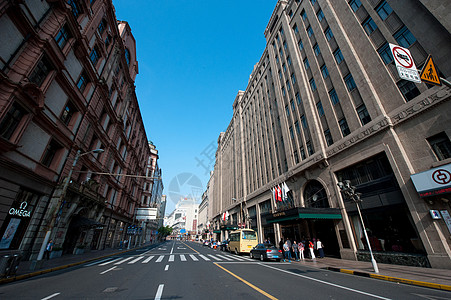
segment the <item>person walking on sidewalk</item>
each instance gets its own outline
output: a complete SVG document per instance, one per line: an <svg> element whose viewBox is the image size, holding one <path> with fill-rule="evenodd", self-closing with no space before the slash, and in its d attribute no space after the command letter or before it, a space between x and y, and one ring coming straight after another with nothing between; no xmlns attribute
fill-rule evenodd
<svg viewBox="0 0 451 300"><path fill-rule="evenodd" d="M298 246L300 257L300 259L304 260L305 259L304 254L304 244L303 242L299 242Z"/></svg>
<svg viewBox="0 0 451 300"><path fill-rule="evenodd" d="M53 240L51 239L48 243L44 252L44 258L47 258L47 260L50 258L50 254L53 248Z"/></svg>
<svg viewBox="0 0 451 300"><path fill-rule="evenodd" d="M295 240L292 245L292 249L295 255L296 261L299 261L299 250L298 245Z"/></svg>
<svg viewBox="0 0 451 300"><path fill-rule="evenodd" d="M282 252L284 262L286 258L284 248L284 243L282 238L279 243L279 248Z"/></svg>
<svg viewBox="0 0 451 300"><path fill-rule="evenodd" d="M319 258L324 258L324 246L320 240L321 239L317 239L316 245L319 253Z"/></svg>
<svg viewBox="0 0 451 300"><path fill-rule="evenodd" d="M291 256L290 247L288 246L288 242L285 242L283 246L284 251L285 255L285 258L284 260L285 262L287 258L290 263L291 261Z"/></svg>
<svg viewBox="0 0 451 300"><path fill-rule="evenodd" d="M312 241L310 239L309 244L310 255L311 259L316 259L314 252L314 245Z"/></svg>

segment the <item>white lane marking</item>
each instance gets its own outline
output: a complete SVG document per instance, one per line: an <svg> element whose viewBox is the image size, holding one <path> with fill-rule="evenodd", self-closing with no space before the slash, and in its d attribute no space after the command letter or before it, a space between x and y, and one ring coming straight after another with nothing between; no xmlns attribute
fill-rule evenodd
<svg viewBox="0 0 451 300"><path fill-rule="evenodd" d="M107 258L99 261L96 261L92 263L85 265L83 266L87 267L102 263L107 261L111 260L111 258Z"/></svg>
<svg viewBox="0 0 451 300"><path fill-rule="evenodd" d="M237 256L226 256L228 257L235 260L243 261L245 260Z"/></svg>
<svg viewBox="0 0 451 300"><path fill-rule="evenodd" d="M350 291L361 294L380 299L389 300L391 300L391 298L387 298L380 296L361 291L350 288L336 284L317 279L302 275L274 267L265 264L259 263L261 265L265 267L273 269L282 272L297 276L306 279L318 282L324 284L332 286Z"/></svg>
<svg viewBox="0 0 451 300"><path fill-rule="evenodd" d="M199 254L200 257L206 261L210 261L210 259L201 254Z"/></svg>
<svg viewBox="0 0 451 300"><path fill-rule="evenodd" d="M166 265L164 270L167 271L169 269L169 265Z"/></svg>
<svg viewBox="0 0 451 300"><path fill-rule="evenodd" d="M128 257L122 260L115 263L114 264L114 265L118 265L123 263L133 258L132 256L130 257Z"/></svg>
<svg viewBox="0 0 451 300"><path fill-rule="evenodd" d="M214 260L220 261L221 259L216 257L213 255L209 254L208 256L212 257Z"/></svg>
<svg viewBox="0 0 451 300"><path fill-rule="evenodd" d="M158 263L162 261L164 257L164 255L160 256L159 257L156 261Z"/></svg>
<svg viewBox="0 0 451 300"><path fill-rule="evenodd" d="M170 254L172 254L174 249L175 243L175 241L172 246L172 248Z"/></svg>
<svg viewBox="0 0 451 300"><path fill-rule="evenodd" d="M183 247L178 246L177 249L185 249L187 248Z"/></svg>
<svg viewBox="0 0 451 300"><path fill-rule="evenodd" d="M181 261L187 261L185 255L181 254L180 257Z"/></svg>
<svg viewBox="0 0 451 300"><path fill-rule="evenodd" d="M100 273L102 275L106 273L115 269L117 267L115 266L111 268Z"/></svg>
<svg viewBox="0 0 451 300"><path fill-rule="evenodd" d="M139 256L139 257L127 263L129 264L133 264L140 260L144 258L144 256Z"/></svg>
<svg viewBox="0 0 451 300"><path fill-rule="evenodd" d="M198 260L194 255L190 254L189 255L193 261L198 261Z"/></svg>
<svg viewBox="0 0 451 300"><path fill-rule="evenodd" d="M110 261L100 264L98 265L100 266L104 266L117 261L121 259L122 258L118 258L114 259Z"/></svg>
<svg viewBox="0 0 451 300"><path fill-rule="evenodd" d="M61 294L59 293L55 293L51 295L41 299L42 300L47 300L57 296Z"/></svg>
<svg viewBox="0 0 451 300"><path fill-rule="evenodd" d="M232 259L227 257L223 255L216 255L219 257L226 260L231 261Z"/></svg>
<svg viewBox="0 0 451 300"><path fill-rule="evenodd" d="M174 255L170 255L169 258L169 262L173 262L174 260Z"/></svg>
<svg viewBox="0 0 451 300"><path fill-rule="evenodd" d="M165 284L160 284L157 290L157 292L155 296L155 300L161 300L161 296L163 291L164 285Z"/></svg>
<svg viewBox="0 0 451 300"><path fill-rule="evenodd" d="M149 257L145 259L142 263L147 263L151 260L152 260L154 256L149 256Z"/></svg>

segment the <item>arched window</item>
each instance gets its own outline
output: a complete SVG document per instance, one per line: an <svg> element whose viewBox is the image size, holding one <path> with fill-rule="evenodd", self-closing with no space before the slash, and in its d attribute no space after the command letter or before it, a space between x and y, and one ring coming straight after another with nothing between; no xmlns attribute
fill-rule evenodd
<svg viewBox="0 0 451 300"><path fill-rule="evenodd" d="M323 186L318 181L314 180L308 182L306 187L304 191L304 199L305 207L318 208L330 208L329 203L328 201L326 192Z"/></svg>
<svg viewBox="0 0 451 300"><path fill-rule="evenodd" d="M125 50L125 56L128 67L130 64L130 53L128 49L126 47Z"/></svg>

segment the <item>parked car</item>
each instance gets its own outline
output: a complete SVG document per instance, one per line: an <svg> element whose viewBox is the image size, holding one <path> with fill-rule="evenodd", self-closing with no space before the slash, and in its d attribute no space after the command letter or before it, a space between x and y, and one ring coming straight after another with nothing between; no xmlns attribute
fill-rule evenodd
<svg viewBox="0 0 451 300"><path fill-rule="evenodd" d="M276 259L274 260L279 261L284 258L283 257L282 251L277 248L272 244L264 243L265 244L259 244L253 248L250 252L250 258L256 258L261 260L262 261L269 259Z"/></svg>
<svg viewBox="0 0 451 300"><path fill-rule="evenodd" d="M223 251L227 251L227 247L229 242L228 240L225 240L221 242L220 245L220 250Z"/></svg>

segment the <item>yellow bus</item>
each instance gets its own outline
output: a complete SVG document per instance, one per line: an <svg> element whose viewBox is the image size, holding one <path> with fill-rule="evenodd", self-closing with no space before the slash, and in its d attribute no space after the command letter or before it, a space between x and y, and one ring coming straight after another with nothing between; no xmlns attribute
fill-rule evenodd
<svg viewBox="0 0 451 300"><path fill-rule="evenodd" d="M228 246L228 251L236 254L243 253L250 253L250 250L255 247L258 243L258 239L257 234L254 230L250 229L239 229L230 233L229 238L230 240Z"/></svg>

